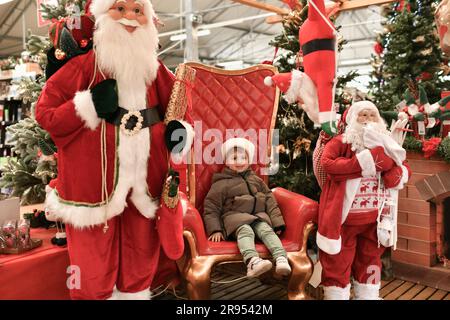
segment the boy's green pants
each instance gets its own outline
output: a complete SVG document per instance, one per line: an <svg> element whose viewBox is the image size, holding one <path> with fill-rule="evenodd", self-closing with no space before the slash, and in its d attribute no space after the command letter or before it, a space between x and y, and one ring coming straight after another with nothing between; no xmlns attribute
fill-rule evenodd
<svg viewBox="0 0 450 320"><path fill-rule="evenodd" d="M270 225L263 221L257 221L251 225L246 224L239 227L236 231L237 244L243 257L246 264L253 257L258 257L259 255L255 248L255 235L262 241L271 253L274 260L281 256L287 257L286 251L285 251L279 238L274 231Z"/></svg>

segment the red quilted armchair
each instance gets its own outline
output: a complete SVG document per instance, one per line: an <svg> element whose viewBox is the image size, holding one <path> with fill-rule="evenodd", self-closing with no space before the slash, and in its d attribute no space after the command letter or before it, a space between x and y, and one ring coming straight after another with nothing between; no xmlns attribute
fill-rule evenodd
<svg viewBox="0 0 450 320"><path fill-rule="evenodd" d="M275 123L279 98L279 90L264 85L264 78L276 74L276 68L266 65L259 65L248 69L236 71L227 71L194 63L186 64L196 70L196 79L192 95L193 109L191 115L196 125L196 134L193 153L191 152L191 163L188 167L187 180L189 204L184 220L184 236L190 250L186 250L185 255L178 263L187 285L189 299L210 299L210 276L212 268L218 263L243 260L236 243L230 241L214 242L208 241L202 218L203 201L210 188L212 175L224 167L219 164L208 164L195 158L211 143L208 137L202 135L209 129L220 130L224 141L227 129L257 130L264 129L269 133L264 145L270 146L272 133ZM305 197L281 188L275 188L273 192L285 219L286 229L281 238L293 271L289 278L288 291L288 299L308 299L305 288L312 274L313 266L306 252L306 244L309 233L313 230L318 208L317 203ZM262 243L255 246L262 257L269 257L269 253ZM258 162L252 168L259 174L262 167L268 166ZM260 176L267 182L268 176ZM201 122L201 132L198 126ZM197 150L201 146L202 150Z"/></svg>

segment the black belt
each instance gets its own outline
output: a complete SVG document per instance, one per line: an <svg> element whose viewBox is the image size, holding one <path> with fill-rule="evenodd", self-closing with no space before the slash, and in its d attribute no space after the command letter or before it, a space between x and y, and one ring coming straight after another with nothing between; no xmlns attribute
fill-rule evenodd
<svg viewBox="0 0 450 320"><path fill-rule="evenodd" d="M141 129L150 127L162 121L158 112L158 106L153 106L155 107L145 109L138 111L130 111L120 107L118 109L107 121L108 122L115 125L120 127L125 133L129 135L133 135L137 133Z"/></svg>
<svg viewBox="0 0 450 320"><path fill-rule="evenodd" d="M312 40L308 42L302 46L302 50L303 56L305 56L316 51L327 50L334 51L335 49L335 39L315 39L317 40Z"/></svg>

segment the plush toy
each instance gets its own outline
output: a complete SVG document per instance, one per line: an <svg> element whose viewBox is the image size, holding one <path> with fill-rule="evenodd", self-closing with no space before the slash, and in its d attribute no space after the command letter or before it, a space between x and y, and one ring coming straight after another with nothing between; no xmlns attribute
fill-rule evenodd
<svg viewBox="0 0 450 320"><path fill-rule="evenodd" d="M319 109L319 120L323 131L330 135L336 134L336 112L334 106L334 98L336 82L337 54L337 48L336 31L332 23L326 15L324 0L309 0L308 17L301 27L299 33L299 38L305 73L312 79L317 89Z"/></svg>
<svg viewBox="0 0 450 320"><path fill-rule="evenodd" d="M180 200L174 203L175 207L166 210L161 200L169 169L170 154L176 152L182 154L192 146L185 142L193 140L185 135L174 144L167 143L166 137L174 137L164 120L174 87L178 85L185 87L188 96L191 87L176 78L158 58L158 37L156 13L150 0L93 0L85 12L95 18L95 29L92 36L93 48L82 54L74 55L48 79L36 106L36 120L50 135L58 150L58 178L46 196L47 213L65 224L70 262L81 269L80 287L70 289L71 299L150 299L151 288L177 280L178 275L175 260L183 250L182 219L183 208ZM76 50L75 45L80 46L76 39L77 35L71 33L75 42L70 41L68 48ZM184 121L183 128L190 125ZM180 143L184 148L177 148Z"/></svg>

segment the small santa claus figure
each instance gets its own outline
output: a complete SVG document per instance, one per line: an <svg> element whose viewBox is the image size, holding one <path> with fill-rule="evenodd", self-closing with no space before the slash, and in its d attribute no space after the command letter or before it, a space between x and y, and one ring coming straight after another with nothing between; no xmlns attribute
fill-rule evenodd
<svg viewBox="0 0 450 320"><path fill-rule="evenodd" d="M58 149L58 178L47 195L46 208L51 215L65 223L71 264L77 267L80 285L70 288L72 299L150 299L150 287L156 286L159 277L166 283L176 276L176 264L167 258L162 248L170 247L176 239L182 239L182 228L179 233L172 232L166 220L161 226L160 200L164 184L168 182L169 151L165 143L166 127L163 120L175 80L174 75L157 59L158 41L155 13L150 0L93 0L85 10L96 19L93 37L93 49L70 60L48 80L36 106L36 119L50 134ZM170 219L179 227L183 215L175 214ZM182 211L183 204L179 202L174 212Z"/></svg>
<svg viewBox="0 0 450 320"><path fill-rule="evenodd" d="M336 136L326 144L321 161L327 176L320 199L317 241L320 251L319 256L322 267L322 284L324 288L324 298L328 300L348 300L350 296L350 276L354 277L354 289L355 299L373 300L379 298L381 267L381 256L386 247L395 246L398 192L409 179L410 171L405 159L407 152L392 138L374 103L362 101L352 105L345 114L347 126L343 134Z"/></svg>

